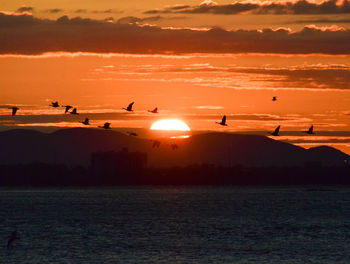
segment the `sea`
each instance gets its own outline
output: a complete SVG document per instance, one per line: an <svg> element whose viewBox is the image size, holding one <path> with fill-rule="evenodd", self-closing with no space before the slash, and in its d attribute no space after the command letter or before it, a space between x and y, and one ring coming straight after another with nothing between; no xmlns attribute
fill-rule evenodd
<svg viewBox="0 0 350 264"><path fill-rule="evenodd" d="M329 263L350 263L350 188L329 186L300 186L296 187L128 187L106 188L56 188L32 189L22 188L0 189L0 263L10 264L15 263L61 264L76 263L92 264L105 263ZM16 229L19 239L15 240L9 249L5 248L9 237Z"/></svg>

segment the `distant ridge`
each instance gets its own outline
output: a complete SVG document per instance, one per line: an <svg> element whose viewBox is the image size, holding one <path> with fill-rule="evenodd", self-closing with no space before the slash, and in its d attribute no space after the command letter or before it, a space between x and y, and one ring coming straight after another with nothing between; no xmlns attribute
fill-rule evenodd
<svg viewBox="0 0 350 264"><path fill-rule="evenodd" d="M54 163L89 166L91 152L113 150L118 151L123 148L127 148L131 151L140 151L148 153L148 164L155 167L176 166L185 166L193 164L210 164L224 166L244 165L249 166L302 166L306 163L312 162L321 163L325 165L343 165L345 160L350 160L350 156L336 149L326 146L312 148L308 150L288 143L274 140L265 136L224 133L210 133L194 135L188 139L177 139L176 144L180 147L173 151L169 146L169 142L163 142L159 148L152 148L152 142L147 139L132 137L116 131L86 128L62 129L48 134L32 130L18 129L4 131L0 132L0 164L26 164L35 162Z"/></svg>

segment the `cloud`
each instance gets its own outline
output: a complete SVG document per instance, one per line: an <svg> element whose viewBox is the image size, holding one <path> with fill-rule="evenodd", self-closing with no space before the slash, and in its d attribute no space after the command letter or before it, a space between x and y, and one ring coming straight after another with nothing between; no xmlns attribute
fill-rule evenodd
<svg viewBox="0 0 350 264"><path fill-rule="evenodd" d="M51 9L48 9L47 12L54 14L55 13L59 13L65 11L63 9L55 8Z"/></svg>
<svg viewBox="0 0 350 264"><path fill-rule="evenodd" d="M113 9L107 9L105 10L94 10L93 13L102 14L109 14L114 12Z"/></svg>
<svg viewBox="0 0 350 264"><path fill-rule="evenodd" d="M215 110L224 109L224 106L220 106L206 105L201 105L199 106L194 106L195 109L200 109Z"/></svg>
<svg viewBox="0 0 350 264"><path fill-rule="evenodd" d="M251 14L335 14L350 13L350 0L345 0L341 1L335 0L327 0L317 3L305 0L291 1L283 1L273 2L271 1L259 2L251 0L224 5L220 5L210 0L204 0L201 4L196 6L182 5L168 6L161 9L155 9L144 12L148 14L173 13L205 14L227 15L248 13Z"/></svg>
<svg viewBox="0 0 350 264"><path fill-rule="evenodd" d="M209 30L203 30L184 28L162 28L157 26L115 23L111 21L97 20L77 17L71 18L64 16L54 20L36 18L28 14L11 14L0 12L0 28L2 33L0 37L0 54L42 54L48 52L78 52L111 53L154 54L214 53L267 53L300 54L320 53L327 54L350 54L350 30L335 26L327 27L306 26L301 31L293 32L286 28L255 30L238 30L230 31L219 28L213 28Z"/></svg>
<svg viewBox="0 0 350 264"><path fill-rule="evenodd" d="M286 24L304 24L321 23L333 24L346 23L350 23L350 18L338 19L332 19L320 17L321 18L309 19L295 20L287 22Z"/></svg>
<svg viewBox="0 0 350 264"><path fill-rule="evenodd" d="M26 12L33 12L34 8L29 6L22 6L15 11L21 13Z"/></svg>
<svg viewBox="0 0 350 264"><path fill-rule="evenodd" d="M117 20L117 23L125 24L134 23L138 23L153 22L161 20L164 17L158 16L153 16L141 18L136 17L132 16L126 16L128 17L123 17Z"/></svg>
<svg viewBox="0 0 350 264"><path fill-rule="evenodd" d="M79 14L83 13L87 13L87 10L85 9L78 9L74 11L75 13Z"/></svg>
<svg viewBox="0 0 350 264"><path fill-rule="evenodd" d="M305 90L350 90L350 65L338 64L304 64L285 67L271 66L250 67L230 66L218 66L207 63L199 64L169 65L145 65L141 64L137 65L117 65L113 68L98 68L98 75L95 71L95 77L105 80L105 78L113 76L121 80L127 76L129 80L137 81L180 82L192 83L203 86L218 87L240 89L291 89L296 90L300 89ZM165 79L162 75L170 76ZM109 80L115 80L114 78Z"/></svg>

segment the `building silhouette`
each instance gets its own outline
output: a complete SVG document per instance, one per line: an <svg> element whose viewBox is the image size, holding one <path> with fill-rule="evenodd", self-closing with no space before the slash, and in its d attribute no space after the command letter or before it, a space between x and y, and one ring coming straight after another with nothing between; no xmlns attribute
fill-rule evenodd
<svg viewBox="0 0 350 264"><path fill-rule="evenodd" d="M142 152L129 152L127 148L123 148L120 152L113 151L101 152L96 152L91 154L91 167L90 165L91 177L99 184L132 184L138 181L140 177L144 174L144 171L147 167L147 154Z"/></svg>

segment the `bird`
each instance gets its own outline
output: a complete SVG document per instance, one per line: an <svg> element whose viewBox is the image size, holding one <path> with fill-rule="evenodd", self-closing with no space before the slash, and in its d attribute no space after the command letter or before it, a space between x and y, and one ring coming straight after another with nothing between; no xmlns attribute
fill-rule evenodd
<svg viewBox="0 0 350 264"><path fill-rule="evenodd" d="M127 134L130 136L137 136L139 135L133 132L127 131Z"/></svg>
<svg viewBox="0 0 350 264"><path fill-rule="evenodd" d="M54 102L51 102L51 105L50 106L55 108L59 107L59 105L58 101Z"/></svg>
<svg viewBox="0 0 350 264"><path fill-rule="evenodd" d="M8 108L11 109L12 109L12 116L15 116L17 111L18 109L19 111L19 108L15 106L13 107Z"/></svg>
<svg viewBox="0 0 350 264"><path fill-rule="evenodd" d="M227 126L226 121L226 115L224 115L221 122L215 122L218 124L223 126Z"/></svg>
<svg viewBox="0 0 350 264"><path fill-rule="evenodd" d="M65 107L65 115L68 111L69 112L70 109L73 108L72 106L68 105L62 107Z"/></svg>
<svg viewBox="0 0 350 264"><path fill-rule="evenodd" d="M310 134L314 134L313 129L313 125L311 125L311 127L306 131L305 132L305 133Z"/></svg>
<svg viewBox="0 0 350 264"><path fill-rule="evenodd" d="M152 147L153 148L159 148L161 143L159 140L150 140L153 142Z"/></svg>
<svg viewBox="0 0 350 264"><path fill-rule="evenodd" d="M179 148L177 144L174 143L170 145L171 149L174 150L178 149Z"/></svg>
<svg viewBox="0 0 350 264"><path fill-rule="evenodd" d="M17 231L14 231L12 232L7 244L7 249L9 249L14 241L17 239L19 239L19 237L17 235Z"/></svg>
<svg viewBox="0 0 350 264"><path fill-rule="evenodd" d="M77 108L73 108L73 109L70 113L70 114L77 115L78 115L77 110Z"/></svg>
<svg viewBox="0 0 350 264"><path fill-rule="evenodd" d="M133 107L134 102L130 103L127 107L128 108L121 108L129 112L132 112L133 111L132 107Z"/></svg>
<svg viewBox="0 0 350 264"><path fill-rule="evenodd" d="M90 125L89 120L89 118L85 118L85 120L80 122L83 124L86 125Z"/></svg>
<svg viewBox="0 0 350 264"><path fill-rule="evenodd" d="M110 124L111 123L106 122L106 124L105 122L103 126L99 126L99 128L107 129L111 129Z"/></svg>
<svg viewBox="0 0 350 264"><path fill-rule="evenodd" d="M273 96L272 99L272 101L277 101L277 96Z"/></svg>
<svg viewBox="0 0 350 264"><path fill-rule="evenodd" d="M274 136L279 136L280 125L274 130L275 131L270 134Z"/></svg>
<svg viewBox="0 0 350 264"><path fill-rule="evenodd" d="M158 108L157 107L152 110L148 110L148 112L156 114L157 112L158 114Z"/></svg>

